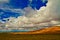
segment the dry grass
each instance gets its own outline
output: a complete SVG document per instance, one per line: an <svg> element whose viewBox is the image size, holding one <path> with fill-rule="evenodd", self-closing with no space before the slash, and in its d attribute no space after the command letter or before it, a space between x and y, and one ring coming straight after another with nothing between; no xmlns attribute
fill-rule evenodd
<svg viewBox="0 0 60 40"><path fill-rule="evenodd" d="M14 34L2 33L0 35L0 40L60 40L60 34L40 34L34 35L28 34L30 35L24 34L26 35L18 34L16 35Z"/></svg>

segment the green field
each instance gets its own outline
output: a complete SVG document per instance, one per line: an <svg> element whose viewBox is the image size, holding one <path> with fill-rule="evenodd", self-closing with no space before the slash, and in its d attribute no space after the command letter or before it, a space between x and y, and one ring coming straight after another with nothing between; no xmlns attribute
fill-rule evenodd
<svg viewBox="0 0 60 40"><path fill-rule="evenodd" d="M0 33L0 40L60 40L60 34L42 34L32 35L28 35L26 34L27 35L22 35L16 34L18 35L6 33Z"/></svg>

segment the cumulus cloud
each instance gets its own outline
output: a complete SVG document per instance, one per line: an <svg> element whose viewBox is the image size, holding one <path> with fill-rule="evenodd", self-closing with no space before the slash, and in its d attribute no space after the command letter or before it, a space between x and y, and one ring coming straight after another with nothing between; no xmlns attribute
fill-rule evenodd
<svg viewBox="0 0 60 40"><path fill-rule="evenodd" d="M10 0L0 0L0 2L8 2Z"/></svg>
<svg viewBox="0 0 60 40"><path fill-rule="evenodd" d="M36 11L36 10L34 10L31 7L28 7L24 9L23 10L22 12L24 12L24 16L20 16L18 18L11 17L9 18L9 21L7 21L6 23L4 23L5 25L4 25L6 28L8 28L8 29L11 28L11 31L12 29L18 29L21 30L22 27L22 30L23 30L23 28L27 27L26 28L30 28L30 27L33 27L35 31L36 28L40 29L41 28L49 27L49 26L58 25L59 24L60 25L60 20L59 19L60 19L60 11L59 10L60 10L60 4L59 4L60 3L60 0L48 0L47 7L45 7L43 6L43 7L42 6L41 9ZM29 29L29 30L32 30L32 29ZM16 11L16 10L15 10ZM20 29L19 28L20 28ZM25 29L24 30L25 30Z"/></svg>

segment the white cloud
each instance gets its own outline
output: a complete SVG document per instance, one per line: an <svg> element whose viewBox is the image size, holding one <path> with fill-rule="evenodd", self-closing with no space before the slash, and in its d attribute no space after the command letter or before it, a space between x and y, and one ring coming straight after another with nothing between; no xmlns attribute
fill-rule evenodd
<svg viewBox="0 0 60 40"><path fill-rule="evenodd" d="M10 0L0 0L0 2L8 2Z"/></svg>
<svg viewBox="0 0 60 40"><path fill-rule="evenodd" d="M19 27L36 27L43 28L44 26L48 26L48 27L53 25L56 24L60 23L60 20L57 19L60 19L59 15L60 17L60 3L59 5L60 1L60 0L48 0L47 7L42 7L41 9L36 11L37 10L34 10L29 7L25 8L23 12L28 15L17 17L19 18L12 18L11 16L10 20L5 23L7 25L4 25L8 28L12 27L15 28L19 29ZM15 9L15 11L16 11L16 10ZM29 16L29 17L28 18L28 16ZM56 20L55 21L55 19L56 19ZM59 21L59 22L58 23L58 21Z"/></svg>

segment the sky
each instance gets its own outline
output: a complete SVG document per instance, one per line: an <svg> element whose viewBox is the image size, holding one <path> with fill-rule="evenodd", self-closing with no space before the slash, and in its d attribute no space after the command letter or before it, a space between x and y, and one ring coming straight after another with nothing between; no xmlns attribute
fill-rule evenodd
<svg viewBox="0 0 60 40"><path fill-rule="evenodd" d="M39 10L42 6L46 6L46 5L48 1L46 0L44 3L44 0L31 0L33 1L27 0L1 0L0 3L0 12L1 12L0 16L1 14L0 19L3 21L5 21L4 18L14 17L18 18L16 17L21 16L24 14L25 15L32 14L29 12L32 12L36 10L34 9ZM25 13L22 13L23 10ZM19 9L20 9L20 10L19 11ZM16 11L16 12L15 13L15 11ZM29 13L26 13L27 12Z"/></svg>
<svg viewBox="0 0 60 40"><path fill-rule="evenodd" d="M10 31L10 30L15 30L15 31L20 30L20 31L23 30L23 31L26 30L27 31L37 30L43 28L49 27L58 24L60 25L60 11L59 10L60 10L60 5L59 2L60 2L60 0L33 0L32 1L31 0L29 1L29 0L25 0L25 1L24 0L19 0L19 1L15 0L12 1L12 0L9 1L9 0L6 0L4 1L4 0L2 0L0 1L1 3L0 4L1 6L0 6L0 11L2 11L0 13L2 13L0 14L1 16L0 16L0 20L2 19L3 21L0 21L0 22L2 22L2 23L0 23L0 25L1 26L0 29L2 31L2 30L6 30L6 31L9 30ZM7 18L4 18L4 17L7 17ZM20 4L19 1L21 2ZM6 3L5 5L4 3ZM1 15L1 14L3 14L3 15ZM2 18L1 16L3 16ZM5 22L4 20L6 20ZM30 29L31 27L32 29ZM18 4L17 3L18 2ZM24 4L26 4L24 5ZM8 16L8 15L10 15ZM3 20L3 19L5 19ZM29 28L27 29L27 28ZM1 4L2 4L2 5Z"/></svg>

